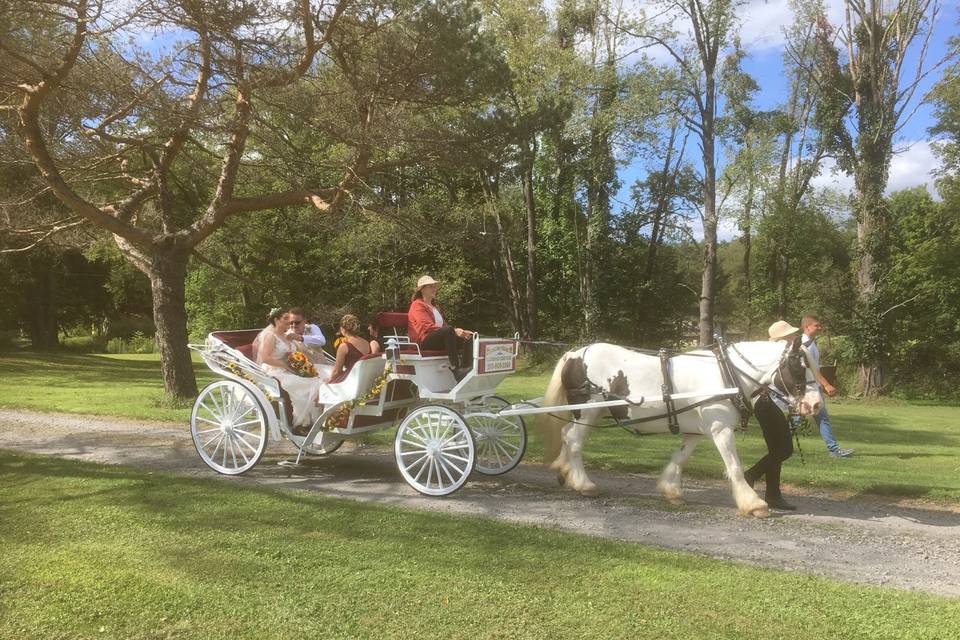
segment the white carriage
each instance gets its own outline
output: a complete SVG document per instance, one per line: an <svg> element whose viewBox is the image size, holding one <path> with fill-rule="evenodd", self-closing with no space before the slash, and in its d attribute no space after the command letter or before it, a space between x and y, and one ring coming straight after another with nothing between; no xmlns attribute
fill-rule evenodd
<svg viewBox="0 0 960 640"><path fill-rule="evenodd" d="M458 383L444 353L421 351L418 345L409 341L398 329L406 330L406 313L386 313L379 316L380 327L394 330L383 353L359 360L341 383L320 384L319 401L324 411L304 436L293 432L291 401L278 380L266 374L253 360L251 346L258 330L212 332L204 345L190 345L221 378L201 390L191 413L191 436L202 461L221 474L239 475L253 468L263 456L268 440L289 439L299 450L297 463L303 455L326 455L335 452L343 442L399 424L394 441L394 456L401 475L410 486L424 495L449 495L463 486L472 471L495 476L516 467L525 452L527 440L526 427L520 413L504 412L510 403L494 394L499 383L516 369L517 340L474 337L472 369Z"/></svg>

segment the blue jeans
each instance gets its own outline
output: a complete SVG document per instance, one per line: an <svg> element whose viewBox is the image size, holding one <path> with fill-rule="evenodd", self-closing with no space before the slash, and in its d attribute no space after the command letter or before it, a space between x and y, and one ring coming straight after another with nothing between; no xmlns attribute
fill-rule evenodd
<svg viewBox="0 0 960 640"><path fill-rule="evenodd" d="M821 410L814 418L819 427L821 437L829 451L834 452L838 451L840 447L833 433L826 404L826 400L824 399Z"/></svg>

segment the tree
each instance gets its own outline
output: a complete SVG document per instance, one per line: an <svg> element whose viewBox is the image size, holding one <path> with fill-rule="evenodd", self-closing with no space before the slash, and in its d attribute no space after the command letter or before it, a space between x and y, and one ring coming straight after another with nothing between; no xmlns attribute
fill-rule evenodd
<svg viewBox="0 0 960 640"><path fill-rule="evenodd" d="M356 189L362 178L402 162L398 157L430 158L430 144L443 145L431 119L435 113L485 95L492 51L477 27L478 15L469 2L454 0L427 5L402 0L362 3L351 0L279 3L244 0L150 0L135 4L100 0L3 2L0 8L9 19L0 29L0 113L5 131L16 131L41 177L72 217L47 226L66 225L75 218L109 232L127 260L150 278L157 337L166 392L180 398L196 395L196 387L187 346L184 282L191 253L234 216L281 207L310 206L327 214L361 199ZM126 45L128 33L173 33L179 42L167 52ZM302 136L306 122L311 136Z"/></svg>
<svg viewBox="0 0 960 640"><path fill-rule="evenodd" d="M684 116L686 124L699 141L702 158L702 196L703 254L699 312L699 341L704 345L713 342L714 326L714 309L717 292L717 232L719 221L719 209L717 199L717 179L718 169L717 146L718 140L717 119L718 115L720 56L723 49L732 43L736 11L741 2L737 0L668 0L664 5L686 23L692 45L679 44L673 34L637 34L658 44L665 49L677 64L681 86L690 99L692 111Z"/></svg>
<svg viewBox="0 0 960 640"><path fill-rule="evenodd" d="M818 80L830 97L831 110L823 109L824 114L832 113L832 123L824 122L831 135L829 150L837 159L838 166L854 178L853 210L857 225L857 334L860 362L858 393L869 395L881 392L884 386L884 353L887 336L882 314L890 301L885 298L882 282L889 260L890 212L884 197L895 136L908 121L914 107L912 99L917 87L928 71L923 68L925 54L939 5L935 0L899 0L891 5L880 0L845 0L845 23L839 33L843 54L833 46L830 29L820 29L822 56L817 66ZM908 53L919 39L918 64L912 76L907 76Z"/></svg>

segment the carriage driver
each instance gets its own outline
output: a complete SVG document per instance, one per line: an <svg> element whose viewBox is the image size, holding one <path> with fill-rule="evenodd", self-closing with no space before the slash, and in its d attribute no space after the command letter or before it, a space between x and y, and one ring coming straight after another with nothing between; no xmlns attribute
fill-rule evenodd
<svg viewBox="0 0 960 640"><path fill-rule="evenodd" d="M765 502L774 509L795 511L796 507L786 502L781 494L780 481L782 463L792 455L793 448L789 426L784 412L789 408L779 398L779 394L762 393L754 403L755 415L760 425L768 450L767 454L744 473L745 481L752 487L761 476L766 478ZM784 341L791 342L799 337L801 330L782 320L778 320L769 327L768 333L770 341ZM813 361L803 348L808 364Z"/></svg>
<svg viewBox="0 0 960 640"><path fill-rule="evenodd" d="M472 331L448 325L434 302L440 283L427 274L418 279L408 312L408 330L410 340L427 350L444 350L448 356L455 379L459 382L470 369L471 357L460 353L460 347L471 348Z"/></svg>

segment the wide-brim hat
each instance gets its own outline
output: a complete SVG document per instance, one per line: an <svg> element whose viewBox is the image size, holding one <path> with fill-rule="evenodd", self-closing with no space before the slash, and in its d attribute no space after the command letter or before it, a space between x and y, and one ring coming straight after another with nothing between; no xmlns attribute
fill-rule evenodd
<svg viewBox="0 0 960 640"><path fill-rule="evenodd" d="M424 287L430 285L439 284L439 282L435 280L429 275L426 275L419 278L416 285L416 291L420 291Z"/></svg>
<svg viewBox="0 0 960 640"><path fill-rule="evenodd" d="M778 320L771 325L768 330L769 340L779 340L790 336L800 331L800 329L783 320Z"/></svg>

